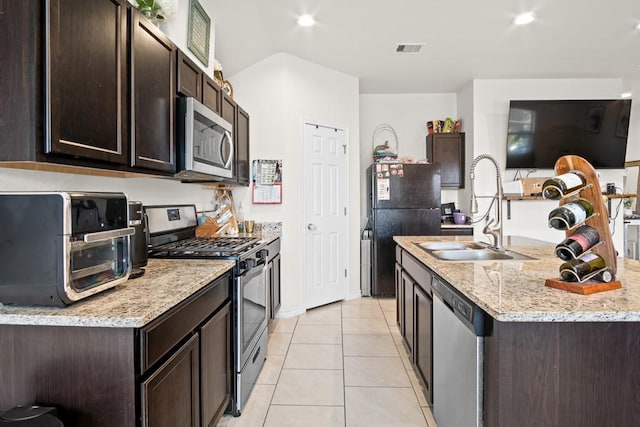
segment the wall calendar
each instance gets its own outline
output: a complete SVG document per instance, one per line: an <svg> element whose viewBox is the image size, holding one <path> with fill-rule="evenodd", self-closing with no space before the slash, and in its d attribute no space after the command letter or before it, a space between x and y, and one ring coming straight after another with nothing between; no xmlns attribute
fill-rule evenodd
<svg viewBox="0 0 640 427"><path fill-rule="evenodd" d="M282 160L254 160L252 166L253 175L252 186L252 202L255 204L282 204Z"/></svg>

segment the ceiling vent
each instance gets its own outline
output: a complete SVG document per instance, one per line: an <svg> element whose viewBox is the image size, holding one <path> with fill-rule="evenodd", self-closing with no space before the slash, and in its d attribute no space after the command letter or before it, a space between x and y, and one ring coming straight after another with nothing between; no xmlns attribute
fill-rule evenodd
<svg viewBox="0 0 640 427"><path fill-rule="evenodd" d="M424 45L424 43L399 43L396 48L396 52L399 53L419 53L421 49Z"/></svg>

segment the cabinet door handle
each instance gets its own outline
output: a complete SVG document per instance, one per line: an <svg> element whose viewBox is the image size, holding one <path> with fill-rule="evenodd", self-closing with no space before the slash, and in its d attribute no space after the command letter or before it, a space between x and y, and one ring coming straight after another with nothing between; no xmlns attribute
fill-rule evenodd
<svg viewBox="0 0 640 427"><path fill-rule="evenodd" d="M315 224L310 223L307 225L307 229L311 231L315 231L317 228Z"/></svg>

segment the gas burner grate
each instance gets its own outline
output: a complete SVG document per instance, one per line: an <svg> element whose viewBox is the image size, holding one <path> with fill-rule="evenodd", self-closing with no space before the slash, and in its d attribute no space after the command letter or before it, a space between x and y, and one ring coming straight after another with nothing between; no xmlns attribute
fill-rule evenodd
<svg viewBox="0 0 640 427"><path fill-rule="evenodd" d="M195 237L169 243L153 248L158 251L185 252L209 252L232 253L238 253L243 251L248 248L252 247L259 239L251 237Z"/></svg>

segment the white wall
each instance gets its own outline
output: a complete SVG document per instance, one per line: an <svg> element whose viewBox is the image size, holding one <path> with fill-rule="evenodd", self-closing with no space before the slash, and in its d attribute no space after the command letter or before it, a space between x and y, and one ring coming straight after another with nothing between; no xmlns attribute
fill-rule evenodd
<svg viewBox="0 0 640 427"><path fill-rule="evenodd" d="M388 139L390 146L394 144L393 136L387 132L382 132L377 135L375 143L372 138L376 127L381 124L388 124L393 127L398 136L399 143L398 151L399 157L410 156L415 160L426 159L426 149L427 121L449 117L457 119L456 94L360 94L360 185L361 227L366 223L366 168L371 165L373 157L373 147L382 144ZM442 202L458 202L458 190L443 190L441 196Z"/></svg>
<svg viewBox="0 0 640 427"><path fill-rule="evenodd" d="M279 315L284 318L304 311L303 248L304 231L302 182L303 178L302 161L303 122L308 119L320 124L336 126L346 131L349 157L347 185L350 193L348 225L349 235L349 297L360 296L359 259L359 131L358 126L359 108L358 104L359 82L356 78L298 58L288 54L276 54L261 61L228 78L234 86L236 100L250 115L251 159L283 159L283 202L279 205L252 205L250 192L245 189L233 190L236 203L242 201L246 218L252 218L258 221L282 221L282 305Z"/></svg>
<svg viewBox="0 0 640 427"><path fill-rule="evenodd" d="M165 204L195 204L198 210L211 210L211 200L213 196L213 191L205 189L201 184L183 184L176 180L156 178L111 178L61 173L0 168L0 191L105 191L124 192L130 200L142 201L144 205Z"/></svg>
<svg viewBox="0 0 640 427"><path fill-rule="evenodd" d="M632 100L631 117L628 138L626 157L626 161L633 161L640 160L640 75L629 83L632 92L636 100ZM625 193L637 193L637 188L639 167L627 168L627 175L624 190ZM639 206L636 200L634 203L635 212L640 212Z"/></svg>
<svg viewBox="0 0 640 427"><path fill-rule="evenodd" d="M512 181L516 170L505 171L504 166L506 162L506 142L509 100L516 99L618 99L622 91L622 79L514 79L512 80L473 80L473 121L474 157L483 153L488 153L495 157L504 175L503 181ZM511 220L506 220L506 203L505 201L504 235L520 235L558 243L563 237L558 231L547 228L547 213L558 204L550 201L520 201L511 203L512 213ZM476 194L481 195L495 195L495 168L487 161L481 161L476 170ZM600 182L602 186L609 182L613 182L622 189L625 171L621 170L600 170ZM614 244L620 253L624 255L623 240L622 209L615 223ZM554 176L553 170L539 170L530 176ZM487 199L479 201L479 214L486 210L488 203ZM482 226L478 225L475 230L476 236L482 236L481 230ZM630 139L629 146L633 145Z"/></svg>
<svg viewBox="0 0 640 427"><path fill-rule="evenodd" d="M171 0L175 8L172 15L160 23L159 27L183 52L205 70L207 75L213 78L213 66L215 55L215 10L210 0L200 0L201 5L211 20L210 37L210 45L209 60L206 66L188 49L188 30L189 8L190 0Z"/></svg>
<svg viewBox="0 0 640 427"><path fill-rule="evenodd" d="M474 117L473 102L474 98L473 87L473 82L469 82L457 92L458 117L462 122L462 129L465 133L465 188L458 191L458 203L457 207L462 211L470 214L470 208L471 192L469 176L469 172L472 161L474 157L474 136L473 121Z"/></svg>

